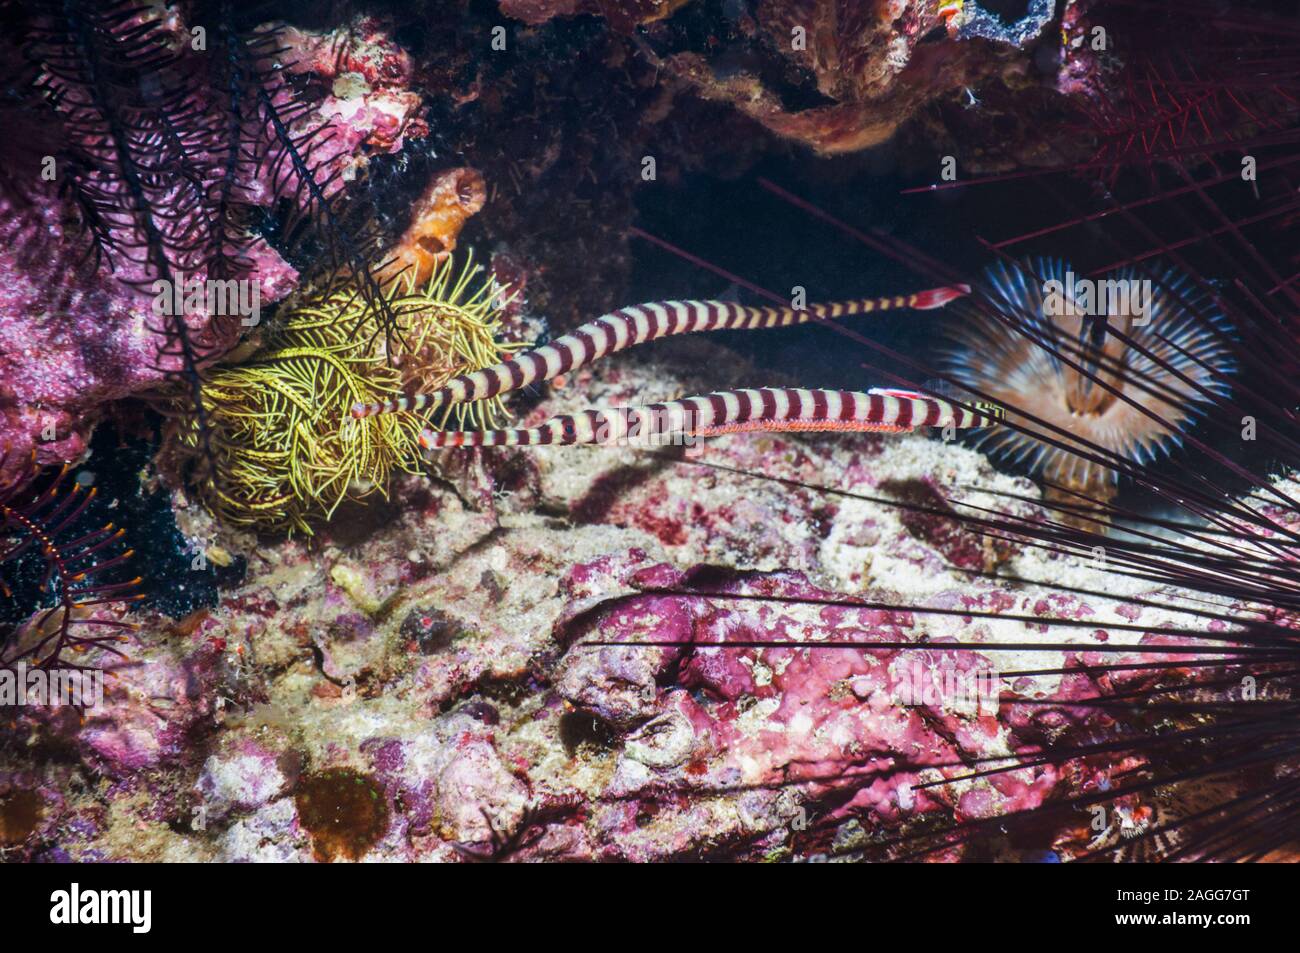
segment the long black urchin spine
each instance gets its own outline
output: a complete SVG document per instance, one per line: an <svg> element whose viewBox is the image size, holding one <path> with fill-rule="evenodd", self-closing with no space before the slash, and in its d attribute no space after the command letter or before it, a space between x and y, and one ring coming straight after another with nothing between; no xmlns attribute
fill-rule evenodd
<svg viewBox="0 0 1300 953"><path fill-rule="evenodd" d="M30 460L0 487L0 596L12 601L24 563L38 563L43 606L25 620L8 619L0 625L0 670L11 670L21 663L46 669L85 669L72 656L97 646L122 657L118 644L134 624L95 613L96 607L140 601L140 577L124 578L123 570L134 554L124 543L125 532L113 524L87 526L86 514L96 492L75 481L68 487L69 467L50 475L38 472ZM0 454L0 473L7 459Z"/></svg>

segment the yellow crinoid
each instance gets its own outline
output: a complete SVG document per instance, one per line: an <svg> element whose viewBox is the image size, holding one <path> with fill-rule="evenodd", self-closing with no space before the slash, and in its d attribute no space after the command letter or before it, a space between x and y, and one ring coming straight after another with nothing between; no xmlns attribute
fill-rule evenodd
<svg viewBox="0 0 1300 953"><path fill-rule="evenodd" d="M455 375L494 364L517 345L497 341L504 291L469 258L458 268L449 258L436 265L427 281L418 282L410 272L394 278L382 289L399 334L385 335L374 299L368 300L351 278L335 279L286 303L256 350L236 364L221 364L203 372L201 393L209 447L202 447L202 428L188 390L168 399L164 459L176 470L189 473L206 504L226 522L262 530L312 533L312 522L329 518L343 502L385 493L395 471L420 472L419 432L426 426L446 426L448 410L433 420L414 412L356 420L348 413L354 403L389 399L413 388L437 387ZM499 398L456 410L456 425L492 426L505 415Z"/></svg>

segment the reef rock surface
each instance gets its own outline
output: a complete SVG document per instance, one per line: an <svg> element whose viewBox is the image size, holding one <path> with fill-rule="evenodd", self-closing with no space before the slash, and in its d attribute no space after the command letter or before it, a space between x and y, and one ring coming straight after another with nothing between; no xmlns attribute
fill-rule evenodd
<svg viewBox="0 0 1300 953"><path fill-rule="evenodd" d="M976 536L944 515L950 500L1034 512L993 492L1033 496L1031 485L996 473L979 453L927 436L731 436L692 449L536 448L445 457L436 480L408 480L389 504L341 517L314 541L270 542L227 533L179 496L180 519L189 536L248 559L248 576L213 608L178 621L150 615L124 663L100 660L114 670L104 705L80 721L69 711L24 709L0 749L0 850L44 860L352 860L850 858L925 825L994 817L1107 784L1117 765L1046 765L964 780L976 759L999 758L1069 732L1093 738L1112 727L1103 712L1073 703L1135 686L1153 675L1099 669L1126 659L1121 646L1160 638L1144 630L1179 623L1177 611L1137 602L1155 586L1100 577L1090 566ZM629 360L579 374L527 414L526 423L585 405L617 405L730 383L675 378L660 365ZM707 341L671 342L672 366L731 367ZM1109 597L1073 596L983 575L990 572L1107 590ZM1068 618L1078 628L1050 628L1019 620L1019 614ZM1060 652L1028 652L999 645L1059 639ZM1073 832L1061 831L1037 846L1067 853Z"/></svg>

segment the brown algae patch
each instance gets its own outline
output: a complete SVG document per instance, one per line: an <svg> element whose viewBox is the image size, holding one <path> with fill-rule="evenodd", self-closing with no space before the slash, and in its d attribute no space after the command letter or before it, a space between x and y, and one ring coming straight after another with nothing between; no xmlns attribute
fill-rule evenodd
<svg viewBox="0 0 1300 953"><path fill-rule="evenodd" d="M358 861L381 839L389 824L389 812L383 790L372 778L348 768L333 768L302 778L294 795L301 827L311 835L315 858L322 863L341 860Z"/></svg>
<svg viewBox="0 0 1300 953"><path fill-rule="evenodd" d="M13 847L21 845L34 833L44 814L43 800L37 792L28 790L18 790L0 797L0 847Z"/></svg>

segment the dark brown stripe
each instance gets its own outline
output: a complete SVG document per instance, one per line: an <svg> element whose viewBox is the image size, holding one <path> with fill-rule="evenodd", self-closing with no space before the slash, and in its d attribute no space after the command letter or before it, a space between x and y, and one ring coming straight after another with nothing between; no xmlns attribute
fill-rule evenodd
<svg viewBox="0 0 1300 953"><path fill-rule="evenodd" d="M643 306L648 320L648 340L654 340L663 335L667 329L669 320L668 308L661 303L658 308Z"/></svg>
<svg viewBox="0 0 1300 953"><path fill-rule="evenodd" d="M628 325L629 343L640 343L646 340L653 332L653 325L652 318L647 309L642 306L638 306L634 309L630 309L636 313L630 314L627 319ZM646 337L641 337L638 329L639 325L638 316L644 319L646 330Z"/></svg>
<svg viewBox="0 0 1300 953"><path fill-rule="evenodd" d="M672 335L680 333L689 322L690 307L681 302L673 302L666 306L668 311L668 323L667 334Z"/></svg>
<svg viewBox="0 0 1300 953"><path fill-rule="evenodd" d="M785 388L783 391L787 399L788 406L786 419L793 420L805 418L805 409L803 406L803 401L797 390L790 388Z"/></svg>
<svg viewBox="0 0 1300 953"><path fill-rule="evenodd" d="M907 427L911 426L913 417L912 406L911 402L905 399L898 399L899 415L896 424L901 427Z"/></svg>
<svg viewBox="0 0 1300 953"><path fill-rule="evenodd" d="M597 358L616 350L618 346L617 341L617 332L624 322L604 317L599 322L604 330L603 343L597 342Z"/></svg>
<svg viewBox="0 0 1300 953"><path fill-rule="evenodd" d="M510 389L514 390L523 386L524 380L522 368L518 360L511 360L505 363L505 367L510 379ZM494 385L486 391L485 396L493 396L501 391L500 382L500 375L492 369L489 374L494 380Z"/></svg>
<svg viewBox="0 0 1300 953"><path fill-rule="evenodd" d="M813 401L812 416L818 420L825 420L828 416L828 402L825 392L821 390L817 390L813 392Z"/></svg>
<svg viewBox="0 0 1300 953"><path fill-rule="evenodd" d="M563 374L570 370L574 365L575 361L578 357L578 351L566 343L562 344L553 345L552 348L557 354L557 374Z"/></svg>
<svg viewBox="0 0 1300 953"><path fill-rule="evenodd" d="M843 391L838 391L841 401L841 410L839 418L842 421L849 421L854 420L856 403L854 396L851 392Z"/></svg>
<svg viewBox="0 0 1300 953"><path fill-rule="evenodd" d="M606 353L618 349L618 333L622 332L626 337L625 347L630 346L635 340L635 330L632 322L624 308L605 317L611 331L609 348Z"/></svg>
<svg viewBox="0 0 1300 953"><path fill-rule="evenodd" d="M743 391L738 391L735 395L737 399L737 421L742 422L750 420L753 414L753 404L752 399L749 394Z"/></svg>
<svg viewBox="0 0 1300 953"><path fill-rule="evenodd" d="M535 352L529 352L519 356L519 360L522 365L522 361L528 361L532 369L534 380L540 380L545 378L547 369L546 361L540 355Z"/></svg>
<svg viewBox="0 0 1300 953"><path fill-rule="evenodd" d="M708 332L712 330L717 330L727 323L727 313L729 309L725 304L718 302L708 302L708 320L701 330Z"/></svg>
<svg viewBox="0 0 1300 953"><path fill-rule="evenodd" d="M713 393L706 396L713 414L713 419L712 423L716 425L726 420L727 414L727 404L725 399L721 394Z"/></svg>
<svg viewBox="0 0 1300 953"><path fill-rule="evenodd" d="M935 426L938 422L941 413L941 409L938 401L926 400L926 414L922 426L928 427Z"/></svg>
<svg viewBox="0 0 1300 953"><path fill-rule="evenodd" d="M575 337L578 341L582 349L581 358L581 363L585 364L593 362L598 356L598 348L594 336L589 332L580 329L575 332Z"/></svg>
<svg viewBox="0 0 1300 953"><path fill-rule="evenodd" d="M776 413L776 400L774 392L768 388L761 389L761 402L762 406L760 420L771 420L775 419Z"/></svg>

